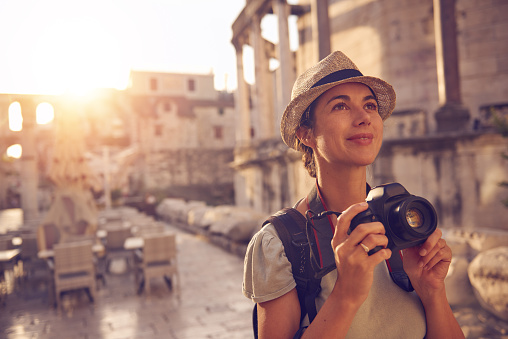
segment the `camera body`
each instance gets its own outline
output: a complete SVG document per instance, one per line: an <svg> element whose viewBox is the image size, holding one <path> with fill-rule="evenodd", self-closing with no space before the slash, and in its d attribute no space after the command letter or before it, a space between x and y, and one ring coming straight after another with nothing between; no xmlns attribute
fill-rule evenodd
<svg viewBox="0 0 508 339"><path fill-rule="evenodd" d="M437 226L437 215L433 206L426 199L410 194L400 183L391 183L374 187L369 193L366 200L369 206L368 209L360 213L352 219L348 233L349 235L359 224L379 221L384 225L388 239L388 243L387 247L393 252L423 243L435 230ZM371 255L382 249L382 246L378 246L368 252Z"/></svg>

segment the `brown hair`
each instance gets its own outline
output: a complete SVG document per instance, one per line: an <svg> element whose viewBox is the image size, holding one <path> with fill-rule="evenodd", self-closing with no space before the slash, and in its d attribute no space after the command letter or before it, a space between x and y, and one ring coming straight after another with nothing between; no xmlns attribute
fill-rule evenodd
<svg viewBox="0 0 508 339"><path fill-rule="evenodd" d="M313 153L313 149L305 145L299 138L295 138L295 142L294 149L303 153L302 156L302 161L305 168L308 172L311 177L316 179L316 170ZM311 130L314 126L314 112L315 100L306 110L303 115L298 126L294 132L296 136L296 132L300 127L304 127Z"/></svg>

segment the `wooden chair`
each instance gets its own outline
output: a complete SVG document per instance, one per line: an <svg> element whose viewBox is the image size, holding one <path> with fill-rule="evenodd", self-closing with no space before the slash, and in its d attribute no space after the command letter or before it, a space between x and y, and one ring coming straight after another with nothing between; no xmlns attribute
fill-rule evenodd
<svg viewBox="0 0 508 339"><path fill-rule="evenodd" d="M90 301L94 301L96 286L96 278L92 248L92 243L89 241L82 242L54 244L54 275L55 297L57 306L61 306L61 293L65 291L75 290L79 289L86 288Z"/></svg>
<svg viewBox="0 0 508 339"><path fill-rule="evenodd" d="M37 230L37 237L38 247L39 251L44 250L48 250L52 249L54 245L60 242L60 232L58 228L54 224L50 223L51 224L44 224L39 226Z"/></svg>
<svg viewBox="0 0 508 339"><path fill-rule="evenodd" d="M129 259L131 255L131 252L124 249L125 240L129 237L132 236L130 228L119 226L121 227L106 228L105 249L106 247L106 260L105 267L107 272L110 272L110 265L113 260L121 258L126 261L127 267L130 267Z"/></svg>
<svg viewBox="0 0 508 339"><path fill-rule="evenodd" d="M37 238L35 234L26 234L22 236L22 241L21 246L20 259L23 264L23 272L25 277L33 275L34 271L40 268L48 269L46 262L43 260L38 258L37 254L38 252Z"/></svg>
<svg viewBox="0 0 508 339"><path fill-rule="evenodd" d="M176 234L151 234L145 236L143 250L137 264L135 274L135 279L138 290L138 294L142 293L144 287L147 294L150 294L150 282L152 278L163 277L170 290L176 285L175 291L178 297L180 286L177 264Z"/></svg>
<svg viewBox="0 0 508 339"><path fill-rule="evenodd" d="M12 239L13 237L9 235L0 235L0 250L10 250L15 248L13 244L12 243Z"/></svg>

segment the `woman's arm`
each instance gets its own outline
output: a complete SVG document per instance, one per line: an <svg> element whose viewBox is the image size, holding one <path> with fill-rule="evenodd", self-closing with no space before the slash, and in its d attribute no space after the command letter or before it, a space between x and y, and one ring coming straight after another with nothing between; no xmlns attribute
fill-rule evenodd
<svg viewBox="0 0 508 339"><path fill-rule="evenodd" d="M437 293L432 297L422 301L426 312L427 328L427 332L426 339L441 338L448 338L452 339L457 338L464 338L464 335L458 323L455 318L447 300L445 291L444 289Z"/></svg>
<svg viewBox="0 0 508 339"><path fill-rule="evenodd" d="M403 250L404 262L404 268L409 277L416 292L420 298L425 309L427 324L427 338L464 338L464 334L455 318L447 300L444 281L451 263L452 253L445 240L441 238L442 233L438 228L427 240L421 247L418 246Z"/></svg>
<svg viewBox="0 0 508 339"><path fill-rule="evenodd" d="M296 289L294 289L280 297L270 301L258 303L257 307L258 327L258 336L260 339L267 338L293 338L300 326L300 316L301 310Z"/></svg>

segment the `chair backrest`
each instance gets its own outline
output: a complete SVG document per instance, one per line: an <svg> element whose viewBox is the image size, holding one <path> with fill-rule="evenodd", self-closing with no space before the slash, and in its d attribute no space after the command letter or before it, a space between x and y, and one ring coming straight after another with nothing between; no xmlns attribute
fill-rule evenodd
<svg viewBox="0 0 508 339"><path fill-rule="evenodd" d="M134 232L136 236L142 236L140 237L148 236L151 234L160 234L164 233L164 224L155 221L146 224L140 225L134 227L135 232Z"/></svg>
<svg viewBox="0 0 508 339"><path fill-rule="evenodd" d="M94 265L92 247L92 242L88 241L82 242L73 242L57 244L54 247L54 261L55 273L61 274L84 271L93 270Z"/></svg>
<svg viewBox="0 0 508 339"><path fill-rule="evenodd" d="M37 243L37 239L36 235L32 234L24 234L26 235L22 235L21 252L20 254L22 259L35 258L37 257L38 250Z"/></svg>
<svg viewBox="0 0 508 339"><path fill-rule="evenodd" d="M124 248L124 244L126 239L131 236L131 232L130 228L120 227L116 227L114 228L107 228L106 231L107 231L106 236L106 248L109 249L122 249Z"/></svg>
<svg viewBox="0 0 508 339"><path fill-rule="evenodd" d="M144 263L167 261L171 261L175 259L177 254L176 241L176 234L151 234L144 237L143 257Z"/></svg>
<svg viewBox="0 0 508 339"><path fill-rule="evenodd" d="M0 250L9 250L14 248L13 244L12 243L12 236L6 235L1 235L0 238Z"/></svg>
<svg viewBox="0 0 508 339"><path fill-rule="evenodd" d="M44 224L38 227L37 234L39 250L43 250L52 249L54 245L60 242L60 232L58 228L57 228L55 224L49 223L51 224Z"/></svg>

